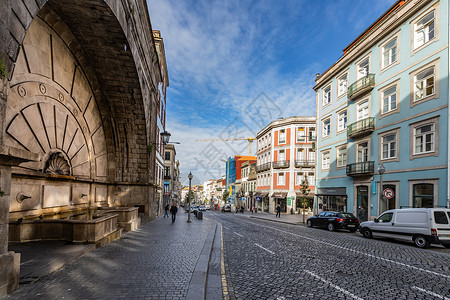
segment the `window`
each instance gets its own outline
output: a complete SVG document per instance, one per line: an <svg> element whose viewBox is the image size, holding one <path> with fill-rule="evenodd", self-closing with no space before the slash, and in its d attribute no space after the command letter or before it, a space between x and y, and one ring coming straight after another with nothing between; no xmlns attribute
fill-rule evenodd
<svg viewBox="0 0 450 300"><path fill-rule="evenodd" d="M345 146L343 147L337 148L337 168L344 167L347 165L347 147Z"/></svg>
<svg viewBox="0 0 450 300"><path fill-rule="evenodd" d="M414 101L420 100L427 97L432 95L435 94L435 76L434 67L429 67L415 76L414 93Z"/></svg>
<svg viewBox="0 0 450 300"><path fill-rule="evenodd" d="M309 139L310 141L314 141L316 138L316 133L315 128L309 128Z"/></svg>
<svg viewBox="0 0 450 300"><path fill-rule="evenodd" d="M285 178L284 173L278 173L278 185L285 185Z"/></svg>
<svg viewBox="0 0 450 300"><path fill-rule="evenodd" d="M304 142L306 139L305 128L303 127L298 127L297 132L297 141L300 142Z"/></svg>
<svg viewBox="0 0 450 300"><path fill-rule="evenodd" d="M313 172L308 172L308 178L307 176L308 184L311 186L315 184L315 173Z"/></svg>
<svg viewBox="0 0 450 300"><path fill-rule="evenodd" d="M369 101L367 100L365 100L361 102L357 105L357 119L358 121L369 117Z"/></svg>
<svg viewBox="0 0 450 300"><path fill-rule="evenodd" d="M348 83L348 76L349 75L345 74L338 78L338 96L341 96L347 93Z"/></svg>
<svg viewBox="0 0 450 300"><path fill-rule="evenodd" d="M391 221L393 217L393 213L384 213L386 214L382 214L378 219L379 222L391 222Z"/></svg>
<svg viewBox="0 0 450 300"><path fill-rule="evenodd" d="M279 133L279 143L285 143L286 141L286 134L284 129L282 130L280 130Z"/></svg>
<svg viewBox="0 0 450 300"><path fill-rule="evenodd" d="M298 148L297 151L297 160L301 161L305 160L305 149L303 148Z"/></svg>
<svg viewBox="0 0 450 300"><path fill-rule="evenodd" d="M394 86L389 88L383 92L382 109L382 113L386 113L395 110L397 107L397 97L396 90L397 92L396 86Z"/></svg>
<svg viewBox="0 0 450 300"><path fill-rule="evenodd" d="M425 153L434 152L434 145L435 125L433 124L428 124L419 127L414 130L414 154L420 154Z"/></svg>
<svg viewBox="0 0 450 300"><path fill-rule="evenodd" d="M296 185L301 185L304 179L304 173L302 172L297 172L296 181Z"/></svg>
<svg viewBox="0 0 450 300"><path fill-rule="evenodd" d="M444 211L435 211L434 214L435 223L438 224L449 224L447 217Z"/></svg>
<svg viewBox="0 0 450 300"><path fill-rule="evenodd" d="M280 150L279 152L279 156L278 160L280 161L284 161L286 159L285 154L285 150Z"/></svg>
<svg viewBox="0 0 450 300"><path fill-rule="evenodd" d="M432 40L435 36L435 13L436 12L432 11L427 14L415 24L414 25L414 49L416 49Z"/></svg>
<svg viewBox="0 0 450 300"><path fill-rule="evenodd" d="M329 170L330 168L330 151L326 151L322 152L322 170Z"/></svg>
<svg viewBox="0 0 450 300"><path fill-rule="evenodd" d="M315 162L315 150L314 150L310 148L309 150L308 148L308 161L313 162Z"/></svg>
<svg viewBox="0 0 450 300"><path fill-rule="evenodd" d="M383 48L383 68L384 68L396 62L397 60L397 37L395 37L386 44Z"/></svg>
<svg viewBox="0 0 450 300"><path fill-rule="evenodd" d="M358 79L362 78L368 75L370 71L369 64L370 66L370 61L369 57L368 57L363 60L357 65L357 79Z"/></svg>
<svg viewBox="0 0 450 300"><path fill-rule="evenodd" d="M396 158L397 156L397 135L395 134L388 134L390 135L383 136L382 139L382 159L389 159Z"/></svg>
<svg viewBox="0 0 450 300"><path fill-rule="evenodd" d="M426 208L433 207L434 199L434 186L435 185L426 183L424 184L414 184L413 187L413 207L416 208Z"/></svg>
<svg viewBox="0 0 450 300"><path fill-rule="evenodd" d="M324 106L330 103L331 101L331 85L323 89L323 106Z"/></svg>
<svg viewBox="0 0 450 300"><path fill-rule="evenodd" d="M323 132L322 137L325 138L330 136L331 132L331 119L329 118L323 121Z"/></svg>
<svg viewBox="0 0 450 300"><path fill-rule="evenodd" d="M344 110L338 114L338 131L341 131L346 129L347 127L347 110Z"/></svg>
<svg viewBox="0 0 450 300"><path fill-rule="evenodd" d="M368 142L362 142L357 145L357 162L367 162L369 159Z"/></svg>
<svg viewBox="0 0 450 300"><path fill-rule="evenodd" d="M271 133L269 133L268 138L268 145L271 146Z"/></svg>

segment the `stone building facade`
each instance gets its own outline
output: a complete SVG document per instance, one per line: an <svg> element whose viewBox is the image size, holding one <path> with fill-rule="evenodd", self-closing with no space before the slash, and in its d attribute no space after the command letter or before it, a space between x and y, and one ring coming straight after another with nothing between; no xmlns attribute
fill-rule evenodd
<svg viewBox="0 0 450 300"><path fill-rule="evenodd" d="M157 189L156 152L154 145L160 144L158 130L165 130L165 91L168 85L167 69L160 41L157 49L145 0L114 1L110 0L7 0L0 3L0 68L6 72L0 72L0 297L17 288L20 255L8 251L8 222L37 215L50 214L64 210L100 206L137 206L150 218L155 218L158 204L155 194Z"/></svg>

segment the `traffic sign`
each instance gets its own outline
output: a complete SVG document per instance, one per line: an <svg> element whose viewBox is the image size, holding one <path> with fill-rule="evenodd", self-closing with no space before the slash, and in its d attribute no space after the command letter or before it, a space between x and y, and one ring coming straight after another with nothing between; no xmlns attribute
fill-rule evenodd
<svg viewBox="0 0 450 300"><path fill-rule="evenodd" d="M392 189L388 188L386 188L383 192L384 197L388 199L390 199L394 197L394 191Z"/></svg>

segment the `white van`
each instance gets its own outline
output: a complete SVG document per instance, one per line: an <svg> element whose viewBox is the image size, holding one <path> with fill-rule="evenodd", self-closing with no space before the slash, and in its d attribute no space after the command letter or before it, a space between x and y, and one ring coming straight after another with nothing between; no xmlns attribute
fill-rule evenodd
<svg viewBox="0 0 450 300"><path fill-rule="evenodd" d="M442 244L445 248L450 248L450 209L442 208L411 208L407 209L394 209L385 212L373 221L369 221L361 223L359 229L361 234L366 238L379 237L386 237L409 241L413 241L415 245L421 248L427 248L432 244Z"/></svg>

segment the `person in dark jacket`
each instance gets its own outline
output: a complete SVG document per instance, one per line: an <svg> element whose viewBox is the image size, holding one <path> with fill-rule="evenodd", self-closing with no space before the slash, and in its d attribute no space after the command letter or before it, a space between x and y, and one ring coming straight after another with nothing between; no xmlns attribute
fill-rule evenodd
<svg viewBox="0 0 450 300"><path fill-rule="evenodd" d="M364 206L361 205L358 211L358 216L361 221L367 221L367 214L365 209Z"/></svg>
<svg viewBox="0 0 450 300"><path fill-rule="evenodd" d="M169 204L167 204L164 209L165 210L164 217L165 219L166 216L169 217L168 213L169 211L169 207L170 209Z"/></svg>
<svg viewBox="0 0 450 300"><path fill-rule="evenodd" d="M276 217L279 217L280 219L281 213L281 207L279 203L276 209Z"/></svg>
<svg viewBox="0 0 450 300"><path fill-rule="evenodd" d="M174 223L176 218L176 216L178 209L175 202L173 202L173 204L171 208L170 207L170 211L172 216L172 223Z"/></svg>

